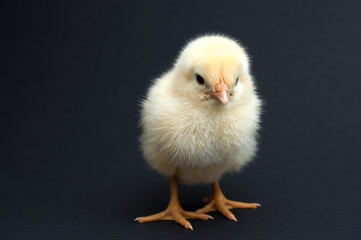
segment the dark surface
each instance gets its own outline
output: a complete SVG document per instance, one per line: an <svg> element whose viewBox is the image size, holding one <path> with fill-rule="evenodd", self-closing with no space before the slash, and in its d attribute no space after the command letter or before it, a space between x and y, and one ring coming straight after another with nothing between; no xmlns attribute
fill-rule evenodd
<svg viewBox="0 0 361 240"><path fill-rule="evenodd" d="M175 2L138 2L124 4L119 1L53 2L12 1L11 5L2 5L0 108L0 239L157 239L161 238L176 239L295 239L361 239L361 153L360 135L361 131L361 1L334 2L300 1L296 3L273 1L203 1L195 3L179 1ZM220 183L225 193L230 199L261 202L262 208L255 210L234 210L238 223L229 221L216 212L214 221L191 221L195 231L187 231L177 224L167 221L144 224L132 222L135 217L153 213L165 209L168 198L168 181L146 166L139 150L138 137L139 100L145 93L151 79L170 67L179 50L189 38L208 32L221 32L240 40L247 48L252 58L252 70L265 103L259 153L255 161L239 174L225 176ZM180 186L181 203L185 209L194 210L202 206L201 199L210 193L209 186Z"/></svg>

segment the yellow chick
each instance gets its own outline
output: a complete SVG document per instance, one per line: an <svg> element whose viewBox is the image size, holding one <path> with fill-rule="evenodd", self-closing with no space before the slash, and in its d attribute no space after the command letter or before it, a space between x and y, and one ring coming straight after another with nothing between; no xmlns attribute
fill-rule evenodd
<svg viewBox="0 0 361 240"><path fill-rule="evenodd" d="M141 138L142 148L145 158L151 167L169 178L170 186L170 198L168 207L165 211L149 216L135 218L139 223L161 220L174 220L188 229L193 229L191 223L185 219L201 219L205 220L214 218L204 213L212 211L218 211L231 220L237 221L235 217L228 209L235 208L256 208L261 205L254 203L247 203L228 200L222 193L218 181L224 173L238 170L253 158L257 148L257 130L259 129L261 101L257 95L249 69L249 62L245 50L235 41L227 37L219 35L206 35L189 42L183 50L174 64L173 68L154 81L142 103L141 118L141 124L143 131ZM178 181L188 184L212 184L212 195L204 200L207 204L202 208L195 212L186 211L182 209L178 199Z"/></svg>

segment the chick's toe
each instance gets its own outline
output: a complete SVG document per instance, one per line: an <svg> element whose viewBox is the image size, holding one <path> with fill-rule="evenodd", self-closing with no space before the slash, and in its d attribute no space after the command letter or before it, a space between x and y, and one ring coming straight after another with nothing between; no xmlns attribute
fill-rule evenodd
<svg viewBox="0 0 361 240"><path fill-rule="evenodd" d="M178 181L176 177L172 177L169 179L170 187L170 200L167 209L159 213L147 216L142 217L138 217L133 221L137 221L140 223L150 222L164 220L172 220L178 223L183 226L187 229L193 230L193 228L189 221L185 219L199 219L204 220L213 219L213 217L203 213L197 213L183 210L180 205L178 197Z"/></svg>
<svg viewBox="0 0 361 240"><path fill-rule="evenodd" d="M203 208L197 210L196 213L205 213L214 211L218 211L221 213L230 220L237 221L236 217L235 217L229 209L239 208L242 209L256 209L256 208L261 206L260 204L256 203L249 203L234 201L227 199L223 194L218 183L219 182L217 182L212 185L212 195L203 199L204 202L207 203Z"/></svg>

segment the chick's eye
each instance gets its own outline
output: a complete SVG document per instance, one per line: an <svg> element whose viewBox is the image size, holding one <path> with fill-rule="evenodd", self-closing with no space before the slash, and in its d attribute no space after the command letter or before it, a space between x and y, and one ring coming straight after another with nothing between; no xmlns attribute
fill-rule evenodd
<svg viewBox="0 0 361 240"><path fill-rule="evenodd" d="M239 80L239 77L237 77L236 80L235 85L237 85Z"/></svg>
<svg viewBox="0 0 361 240"><path fill-rule="evenodd" d="M196 74L196 79L199 84L203 85L204 84L204 80L203 77L202 77L198 74Z"/></svg>

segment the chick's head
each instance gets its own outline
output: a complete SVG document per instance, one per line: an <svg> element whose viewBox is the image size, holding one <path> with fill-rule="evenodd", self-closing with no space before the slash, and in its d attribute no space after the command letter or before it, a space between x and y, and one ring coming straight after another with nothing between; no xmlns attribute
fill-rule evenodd
<svg viewBox="0 0 361 240"><path fill-rule="evenodd" d="M181 53L174 66L175 74L174 80L176 83L176 89L177 93L193 102L204 104L210 104L216 106L222 106L229 105L242 98L245 94L252 86L249 74L249 65L248 58L243 48L235 41L227 37L216 35L204 36L196 39L188 43Z"/></svg>

